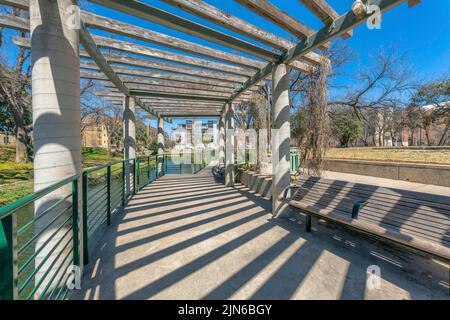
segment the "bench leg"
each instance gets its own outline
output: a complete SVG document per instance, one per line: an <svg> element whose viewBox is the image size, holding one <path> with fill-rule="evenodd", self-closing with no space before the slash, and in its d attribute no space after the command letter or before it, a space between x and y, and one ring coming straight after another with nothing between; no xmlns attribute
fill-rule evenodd
<svg viewBox="0 0 450 320"><path fill-rule="evenodd" d="M312 222L311 217L310 215L306 215L306 219L305 224L306 230L307 232L311 232L311 228Z"/></svg>

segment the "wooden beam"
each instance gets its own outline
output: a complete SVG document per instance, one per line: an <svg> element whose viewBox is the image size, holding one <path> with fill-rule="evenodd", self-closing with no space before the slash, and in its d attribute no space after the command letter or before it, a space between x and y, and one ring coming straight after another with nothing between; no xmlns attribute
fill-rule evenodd
<svg viewBox="0 0 450 320"><path fill-rule="evenodd" d="M326 0L300 0L301 3L307 8L315 15L326 25L330 24L339 17L339 14L328 4ZM352 36L352 31L348 31L342 35L342 38L347 39Z"/></svg>
<svg viewBox="0 0 450 320"><path fill-rule="evenodd" d="M226 98L210 96L206 96L198 95L192 93L190 94L182 94L170 93L150 91L142 91L136 90L131 92L136 95L142 98L145 97L151 97L170 98L187 99L192 100L205 101L220 102L225 103L228 99Z"/></svg>
<svg viewBox="0 0 450 320"><path fill-rule="evenodd" d="M247 53L265 60L275 62L281 58L279 54L226 34L183 18L138 1L130 0L90 0L90 1L137 17L149 21L210 41L238 51ZM290 66L300 71L307 72L311 69L307 64L299 61L294 61ZM306 62L310 59L314 60L316 54L312 53L305 58Z"/></svg>
<svg viewBox="0 0 450 320"><path fill-rule="evenodd" d="M242 35L275 48L284 52L296 45L296 44L286 39L282 38L263 29L253 25L244 20L243 20L225 12L201 0L160 0L194 15L207 20ZM302 57L310 63L319 64L323 62L321 56L313 52L310 52Z"/></svg>
<svg viewBox="0 0 450 320"><path fill-rule="evenodd" d="M301 56L306 54L317 48L323 44L332 40L342 35L367 21L370 16L369 13L358 19L351 10L347 13L335 20L333 28L326 26L307 38L306 40L286 52L278 63L270 63L256 74L240 86L240 88L235 91L227 103L232 103L232 101L238 97L248 88L271 74L276 64L287 64ZM379 0L378 4L381 12L384 12L408 0Z"/></svg>
<svg viewBox="0 0 450 320"><path fill-rule="evenodd" d="M163 86L155 85L131 84L128 86L130 91L135 91L144 92L148 91L153 92L169 93L187 95L193 95L208 96L218 98L227 99L232 94L229 92L214 92L206 90L189 89L179 88L175 88ZM114 88L116 85L109 82L102 81L100 84L108 88Z"/></svg>
<svg viewBox="0 0 450 320"><path fill-rule="evenodd" d="M202 68L239 75L250 76L254 74L255 70L250 68L235 66L227 64L215 62L208 60L187 56L167 51L157 49L135 44L134 43L97 36L93 36L94 41L98 47L125 52L131 54L139 55L159 59Z"/></svg>
<svg viewBox="0 0 450 320"><path fill-rule="evenodd" d="M130 0L91 0L89 1L109 8L123 12L127 14L183 32L200 38L209 41L231 48L240 52L244 52L268 61L276 61L279 56L269 50L213 29L175 15L168 12L138 1Z"/></svg>
<svg viewBox="0 0 450 320"><path fill-rule="evenodd" d="M259 69L265 65L265 62L252 59L242 56L215 49L178 38L119 21L90 13L82 10L81 16L86 26L104 31L129 37L138 40L156 44L182 51L238 65L248 67Z"/></svg>
<svg viewBox="0 0 450 320"><path fill-rule="evenodd" d="M86 25L93 28L133 38L138 40L157 44L194 54L246 67L259 69L265 66L265 62L222 51L174 37L118 21L84 11L82 11L81 16ZM291 67L299 71L306 72L310 72L310 65L297 61L291 64Z"/></svg>
<svg viewBox="0 0 450 320"><path fill-rule="evenodd" d="M247 80L249 77L240 76L236 75L191 68L144 59L122 55L123 54L108 53L104 52L103 55L110 64L117 64L142 68L154 70L159 70L172 72L180 74L195 76L201 78L213 79L227 81L237 85ZM13 38L13 42L20 47L29 48L30 46L30 42L29 38L23 38L15 36ZM84 50L80 50L80 57L90 59L90 55ZM264 85L263 81L262 81L255 85Z"/></svg>
<svg viewBox="0 0 450 320"><path fill-rule="evenodd" d="M233 0L236 2L244 6L269 21L294 35L303 40L308 36L315 32L310 28L301 22L284 11L275 6L267 0ZM328 47L328 43L327 45L322 49L326 49Z"/></svg>
<svg viewBox="0 0 450 320"><path fill-rule="evenodd" d="M304 39L315 31L310 28L304 24L288 14L284 11L278 8L266 0L233 0L236 2L244 6L259 15L265 18L273 23L278 26L288 31L299 38Z"/></svg>
<svg viewBox="0 0 450 320"><path fill-rule="evenodd" d="M126 96L132 96L137 106L138 106L155 116L159 116L156 113L144 104L135 96L133 96L128 88L115 73L114 71L100 51L96 45L93 38L81 22L81 27L79 32L80 36L80 42L84 48L90 56L96 63L100 69L108 78L114 85L117 88Z"/></svg>
<svg viewBox="0 0 450 320"><path fill-rule="evenodd" d="M17 8L24 10L28 10L29 6L29 0L0 0L0 4L9 6Z"/></svg>
<svg viewBox="0 0 450 320"><path fill-rule="evenodd" d="M0 14L0 27L4 27L20 31L28 32L30 31L29 20L21 17L17 17L4 14Z"/></svg>
<svg viewBox="0 0 450 320"><path fill-rule="evenodd" d="M100 69L106 76L120 91L126 95L130 95L128 88L123 83L108 63L105 58L97 47L92 37L83 25L80 27L80 43L82 44L90 58L94 60ZM9 17L5 15L0 15L0 26L4 25L10 27L23 31L28 30L29 32L29 20L18 17ZM135 96L136 104L153 115L153 111L144 105ZM29 49L31 47L29 39L26 41L22 41L22 44L26 44ZM16 43L20 43L21 38L15 37L14 39Z"/></svg>
<svg viewBox="0 0 450 320"><path fill-rule="evenodd" d="M202 115L190 115L186 114L184 115L170 114L166 114L163 116L170 118L181 118L185 119L186 118L190 119L197 118L215 118L220 116L220 114Z"/></svg>
<svg viewBox="0 0 450 320"><path fill-rule="evenodd" d="M119 75L136 76L144 78L170 80L184 82L210 85L228 88L236 88L240 83L234 82L236 83L205 78L186 75L182 75L168 72L155 71L124 67L112 66L113 70ZM96 64L90 62L84 61L80 61L80 68L90 70L98 71L100 70Z"/></svg>
<svg viewBox="0 0 450 320"><path fill-rule="evenodd" d="M207 105L223 106L223 102L211 101L204 101L196 99L196 100L167 97L162 98L160 97L141 97L141 101L150 104L183 104ZM94 91L93 94L101 98L112 100L123 101L123 94L118 92L106 91Z"/></svg>
<svg viewBox="0 0 450 320"><path fill-rule="evenodd" d="M219 92L231 94L233 90L233 88L222 87L218 86L177 81L157 79L135 77L125 76L120 76L121 81L126 85L131 84L150 85L166 87L185 89L192 90L203 90L213 92ZM81 72L80 76L84 79L97 80L108 80L108 77L101 73L97 72Z"/></svg>

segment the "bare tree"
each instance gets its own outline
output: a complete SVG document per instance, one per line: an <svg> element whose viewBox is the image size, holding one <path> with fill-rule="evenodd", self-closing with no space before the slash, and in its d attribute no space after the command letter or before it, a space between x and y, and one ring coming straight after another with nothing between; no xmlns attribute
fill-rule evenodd
<svg viewBox="0 0 450 320"><path fill-rule="evenodd" d="M24 67L30 56L30 51L23 48L19 48L13 65L10 67L5 63L0 62L0 103L5 105L13 120L14 124L14 131L16 138L16 162L24 162L28 160L28 147L30 144L30 133L32 129L31 122L31 100L30 91L31 87L30 76L30 67ZM23 17L28 14L16 8L10 10L4 9L5 13L14 16L19 16ZM22 37L26 36L25 32L19 32ZM4 43L0 39L0 44Z"/></svg>
<svg viewBox="0 0 450 320"><path fill-rule="evenodd" d="M387 133L392 136L394 131L400 130L399 116L398 114L399 110L404 109L408 104L408 98L417 86L412 68L407 62L406 56L396 54L395 50L391 49L387 52L381 49L378 55L372 58L373 64L365 68L360 69L353 78L354 85L349 86L343 90L339 90L335 96L330 98L329 105L334 106L347 107L353 109L358 118L364 121L366 126L362 139L365 144L384 145L384 139ZM369 137L372 137L372 142L369 141Z"/></svg>

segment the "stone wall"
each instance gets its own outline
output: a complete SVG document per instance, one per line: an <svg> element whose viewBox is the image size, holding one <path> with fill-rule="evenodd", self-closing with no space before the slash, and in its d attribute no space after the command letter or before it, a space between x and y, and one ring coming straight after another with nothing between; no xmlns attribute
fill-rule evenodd
<svg viewBox="0 0 450 320"><path fill-rule="evenodd" d="M324 170L370 176L421 183L441 186L450 187L450 165L438 165L416 164L389 162L368 161L350 160L340 160L328 159L324 161Z"/></svg>

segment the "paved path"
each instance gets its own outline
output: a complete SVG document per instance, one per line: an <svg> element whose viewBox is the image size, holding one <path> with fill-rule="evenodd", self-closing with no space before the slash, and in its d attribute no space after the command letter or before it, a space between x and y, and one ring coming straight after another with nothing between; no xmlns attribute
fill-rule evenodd
<svg viewBox="0 0 450 320"><path fill-rule="evenodd" d="M448 298L444 291L419 284L404 273L397 266L373 255L362 254L343 239L337 242L322 238L314 233L308 234L288 220L271 220L270 202L256 197L241 187L229 188L215 181L211 175L204 172L202 175L167 176L149 185L133 198L122 215L116 217L100 243L83 278L83 289L72 294L70 299L315 299L375 299ZM371 289L366 285L367 267L374 264L380 265L382 272L381 289Z"/></svg>
<svg viewBox="0 0 450 320"><path fill-rule="evenodd" d="M347 181L355 183L361 183L392 188L408 190L418 192L428 193L442 195L446 196L450 196L450 188L448 187L431 185L399 180L388 179L376 177L368 176L337 172L328 171L324 171L322 176L329 179Z"/></svg>

